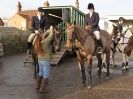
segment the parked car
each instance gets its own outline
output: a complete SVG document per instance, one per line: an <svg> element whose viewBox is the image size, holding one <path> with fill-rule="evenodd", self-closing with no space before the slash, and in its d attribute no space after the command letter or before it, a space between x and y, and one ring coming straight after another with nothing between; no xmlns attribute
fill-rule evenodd
<svg viewBox="0 0 133 99"><path fill-rule="evenodd" d="M2 43L0 41L0 56L4 56L4 52Z"/></svg>

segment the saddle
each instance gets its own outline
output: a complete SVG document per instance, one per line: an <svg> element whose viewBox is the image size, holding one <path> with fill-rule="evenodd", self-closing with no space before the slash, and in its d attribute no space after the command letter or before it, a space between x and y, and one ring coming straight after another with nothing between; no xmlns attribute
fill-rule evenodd
<svg viewBox="0 0 133 99"><path fill-rule="evenodd" d="M90 25L86 25L88 26L85 26L85 31L87 31L88 32L91 37L92 35L93 40L94 39L96 47L95 49L96 51L100 49L99 48L102 50L103 46L102 41L101 40L97 40L95 35L92 30L92 27ZM97 51L99 52L101 51ZM101 35L101 32L100 33Z"/></svg>

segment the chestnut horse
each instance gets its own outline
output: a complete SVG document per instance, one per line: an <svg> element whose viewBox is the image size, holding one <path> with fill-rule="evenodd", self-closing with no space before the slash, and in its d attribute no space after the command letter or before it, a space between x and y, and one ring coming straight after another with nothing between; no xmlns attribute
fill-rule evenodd
<svg viewBox="0 0 133 99"><path fill-rule="evenodd" d="M39 69L38 62L38 54L45 54L45 52L42 47L41 44L42 39L45 39L47 37L47 33L46 35L43 31L39 31L39 34L36 35L33 41L32 48L32 55L33 63L35 68L34 69L34 77L36 78L39 71L39 70L38 67ZM59 52L61 49L61 35L62 37L60 29L56 26L54 26L53 28L52 26L54 34L51 44L53 47L54 52Z"/></svg>
<svg viewBox="0 0 133 99"><path fill-rule="evenodd" d="M100 79L101 73L102 59L101 54L99 54L97 53L96 42L93 36L93 33L91 31L87 31L83 28L77 25L72 24L67 26L67 40L66 47L68 48L72 48L74 45L75 51L76 49L77 57L78 61L82 76L82 83L84 87L86 82L86 77L84 63L84 59L86 59L88 64L87 70L88 72L88 79L89 83L88 87L89 89L92 85L92 63L93 59L92 61L93 56L96 56L98 60L98 68L99 66L98 75ZM106 31L102 30L101 29L100 34L103 46L103 53L106 53L107 72L106 76L109 80L109 72L110 74L109 69L110 59L111 41L112 43L111 36Z"/></svg>

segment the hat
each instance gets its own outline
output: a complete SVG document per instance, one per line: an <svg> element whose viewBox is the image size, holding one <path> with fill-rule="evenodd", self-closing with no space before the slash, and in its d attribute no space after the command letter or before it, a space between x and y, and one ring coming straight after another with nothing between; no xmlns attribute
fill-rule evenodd
<svg viewBox="0 0 133 99"><path fill-rule="evenodd" d="M42 12L43 11L41 7L39 7L38 10L38 12Z"/></svg>
<svg viewBox="0 0 133 99"><path fill-rule="evenodd" d="M94 9L94 5L91 3L88 4L88 9Z"/></svg>
<svg viewBox="0 0 133 99"><path fill-rule="evenodd" d="M126 21L126 19L122 17L118 17L120 18L117 20L122 21Z"/></svg>

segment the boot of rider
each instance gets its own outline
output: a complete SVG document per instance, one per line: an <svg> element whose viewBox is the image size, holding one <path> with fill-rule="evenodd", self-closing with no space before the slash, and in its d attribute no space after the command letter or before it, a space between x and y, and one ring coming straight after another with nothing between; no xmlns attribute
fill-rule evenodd
<svg viewBox="0 0 133 99"><path fill-rule="evenodd" d="M38 76L37 79L36 90L38 91L40 89L42 78L42 76Z"/></svg>
<svg viewBox="0 0 133 99"><path fill-rule="evenodd" d="M28 42L28 47L27 54L31 54L31 50L32 44L31 42Z"/></svg>
<svg viewBox="0 0 133 99"><path fill-rule="evenodd" d="M104 53L103 52L103 48L102 41L101 40L97 40L97 52L100 54Z"/></svg>
<svg viewBox="0 0 133 99"><path fill-rule="evenodd" d="M45 93L46 92L47 80L49 79L45 78L42 78L41 85L39 91L41 93Z"/></svg>

